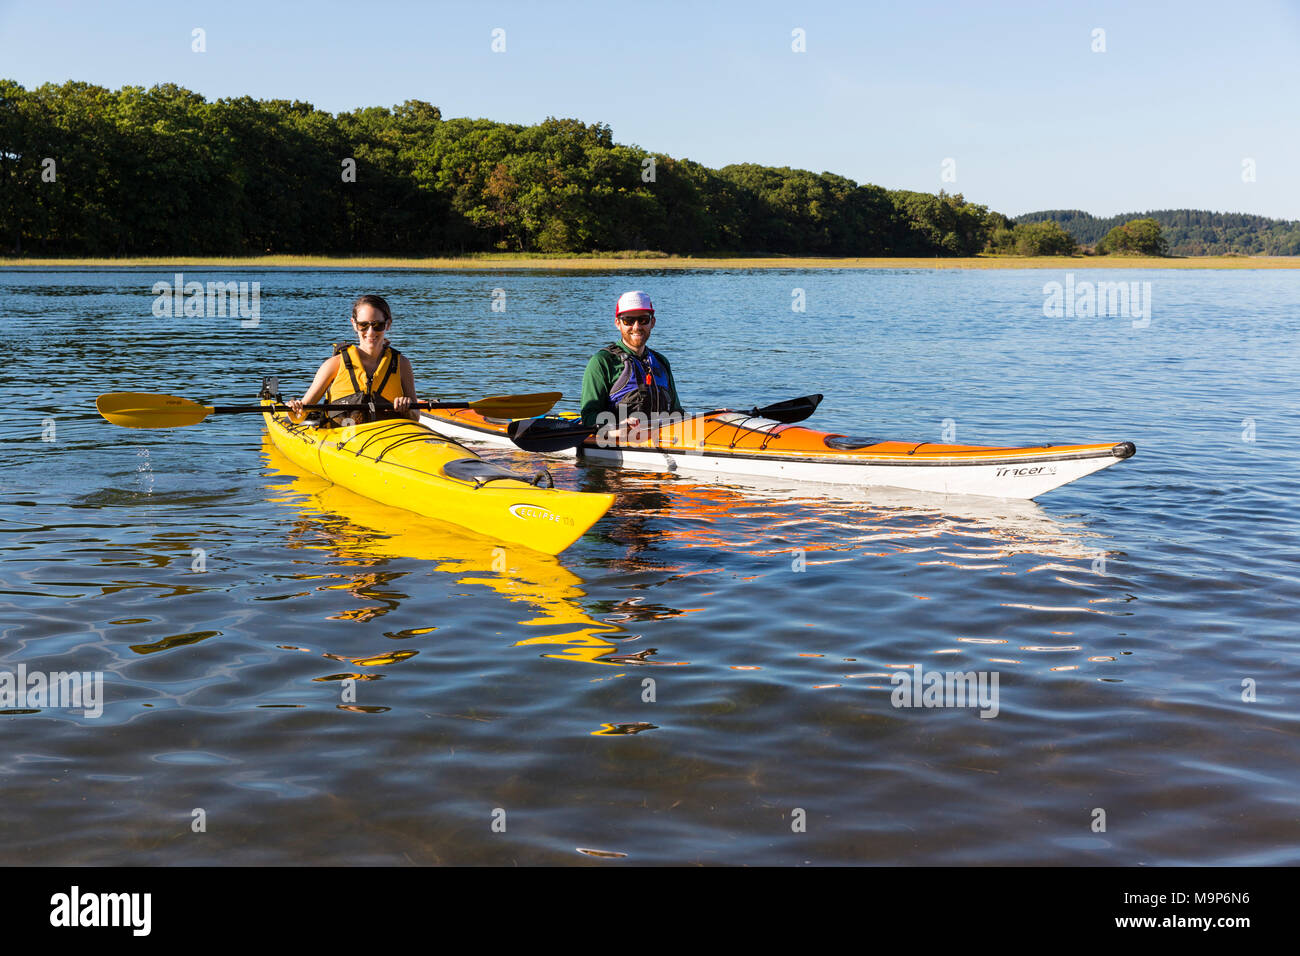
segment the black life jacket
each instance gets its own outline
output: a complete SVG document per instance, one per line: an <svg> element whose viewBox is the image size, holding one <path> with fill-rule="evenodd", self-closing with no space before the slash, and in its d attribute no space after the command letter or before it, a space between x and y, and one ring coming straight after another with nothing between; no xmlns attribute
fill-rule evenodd
<svg viewBox="0 0 1300 956"><path fill-rule="evenodd" d="M672 393L666 364L662 356L647 347L643 357L637 357L615 343L604 348L621 361L620 373L611 387L609 397L610 407L617 412L621 404L628 413L663 414L672 411Z"/></svg>

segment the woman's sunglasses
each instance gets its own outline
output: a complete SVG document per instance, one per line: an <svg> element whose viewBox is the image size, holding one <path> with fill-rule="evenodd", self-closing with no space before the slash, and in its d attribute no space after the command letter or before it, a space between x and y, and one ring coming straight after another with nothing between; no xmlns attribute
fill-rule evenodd
<svg viewBox="0 0 1300 956"><path fill-rule="evenodd" d="M382 330L388 324L387 320L371 322L357 322L354 320L355 324L358 329L363 331L371 329L378 330Z"/></svg>

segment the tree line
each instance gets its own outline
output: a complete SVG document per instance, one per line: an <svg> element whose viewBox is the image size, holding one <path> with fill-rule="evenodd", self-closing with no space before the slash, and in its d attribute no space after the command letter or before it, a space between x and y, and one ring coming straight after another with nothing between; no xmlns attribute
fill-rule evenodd
<svg viewBox="0 0 1300 956"><path fill-rule="evenodd" d="M1081 210L1045 210L1016 217L1016 224L1057 223L1081 246L1093 246L1100 243L1116 228L1135 219L1148 219L1158 224L1171 254L1187 256L1232 254L1249 255L1300 255L1300 221L1290 221L1237 213L1221 213L1202 210L1178 209L1123 214L1101 219Z"/></svg>
<svg viewBox="0 0 1300 956"><path fill-rule="evenodd" d="M1078 238L1047 214L1042 222L1018 222L955 194L891 190L828 173L739 163L717 169L614 141L609 125L551 118L532 126L443 116L437 106L417 100L332 114L300 101L205 97L173 84L112 90L86 83L46 84L31 90L0 79L0 254L49 256L325 254L449 255L474 252L551 253L645 252L689 255L904 256L971 256L985 251L1030 255L1068 255L1078 251ZM1140 250L1102 243L1112 252Z"/></svg>
<svg viewBox="0 0 1300 956"><path fill-rule="evenodd" d="M562 252L653 250L679 254L729 253L850 256L947 256L976 254L988 240L987 209L956 195L891 191L828 173L740 164L713 170L695 162L616 143L608 125L552 118L531 126L464 118L444 119L436 106L418 101L332 114L300 101L229 98L213 101L173 84L112 90L78 81L26 90L14 81L0 81L0 251L31 255L446 254L477 251Z"/></svg>

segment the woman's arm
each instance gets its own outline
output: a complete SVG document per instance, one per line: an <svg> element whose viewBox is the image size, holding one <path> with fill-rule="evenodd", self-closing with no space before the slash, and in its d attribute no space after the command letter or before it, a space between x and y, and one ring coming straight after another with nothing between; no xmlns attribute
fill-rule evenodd
<svg viewBox="0 0 1300 956"><path fill-rule="evenodd" d="M302 409L303 405L316 403L324 396L337 373L340 360L339 355L334 355L325 361L319 368L311 385L301 400L291 400L286 403L292 411L292 417L295 422L301 421L304 416Z"/></svg>
<svg viewBox="0 0 1300 956"><path fill-rule="evenodd" d="M403 355L400 359L400 377L403 395L394 401L394 407L399 411L406 410L408 418L418 421L419 413L415 410L407 410L409 405L414 404L417 400L417 395L413 377L413 369L408 359Z"/></svg>

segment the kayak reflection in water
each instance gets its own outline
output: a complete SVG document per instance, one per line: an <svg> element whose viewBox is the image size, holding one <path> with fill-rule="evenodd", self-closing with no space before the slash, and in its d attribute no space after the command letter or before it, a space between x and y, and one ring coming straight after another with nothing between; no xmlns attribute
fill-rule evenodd
<svg viewBox="0 0 1300 956"><path fill-rule="evenodd" d="M407 418L418 421L418 412L410 408L417 398L410 362L390 345L383 332L393 324L391 310L385 299L377 294L364 294L353 302L351 320L358 337L358 345L336 345L334 354L320 366L310 387L301 399L287 402L295 422L304 420L303 406L323 400L327 403L357 405L356 412L329 412L327 417L337 422L347 419L354 424L389 418Z"/></svg>
<svg viewBox="0 0 1300 956"><path fill-rule="evenodd" d="M366 623L401 609L411 610L411 602L419 599L409 561L429 562L435 575L451 575L457 584L484 588L521 608L516 619L521 629L509 639L517 647L538 653L538 657L620 667L661 662L645 659L657 652L652 648L621 655L621 642L631 637L623 626L591 616L585 606L585 581L556 560L529 548L500 548L495 541L435 519L426 519L356 494L291 462L267 435L262 448L272 477L268 489L270 500L283 503L299 515L287 545L296 551L303 549L329 553L318 572L303 575L328 609L327 619ZM327 656L369 667L403 652L385 652L376 657L355 657L360 648L353 646L348 653ZM386 633L388 639L414 639L437 629L433 625ZM343 592L365 602L359 607L337 607Z"/></svg>
<svg viewBox="0 0 1300 956"><path fill-rule="evenodd" d="M589 360L582 383L581 402L583 425L602 427L601 441L614 436L620 441L641 440L647 437L646 427L672 413L683 414L668 359L646 345L656 322L652 302L645 292L633 291L622 294L616 305L616 325L622 341L605 346Z"/></svg>

